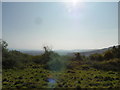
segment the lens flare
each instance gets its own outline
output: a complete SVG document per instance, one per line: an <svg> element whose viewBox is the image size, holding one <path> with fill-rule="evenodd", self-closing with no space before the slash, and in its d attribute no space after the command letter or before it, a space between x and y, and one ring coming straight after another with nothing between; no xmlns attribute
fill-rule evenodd
<svg viewBox="0 0 120 90"><path fill-rule="evenodd" d="M68 12L70 13L74 13L75 12L79 10L77 9L80 9L84 7L84 2L83 4L82 0L71 0L68 2L64 2L65 6L66 7Z"/></svg>
<svg viewBox="0 0 120 90"><path fill-rule="evenodd" d="M56 81L54 79L50 78L48 79L49 83L56 83Z"/></svg>

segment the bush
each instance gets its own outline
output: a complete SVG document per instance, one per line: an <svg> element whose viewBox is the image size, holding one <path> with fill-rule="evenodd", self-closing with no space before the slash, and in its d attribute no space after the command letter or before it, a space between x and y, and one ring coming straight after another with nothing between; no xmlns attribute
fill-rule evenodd
<svg viewBox="0 0 120 90"><path fill-rule="evenodd" d="M104 59L107 60L114 58L114 56L112 52L112 50L106 50L108 51L104 52Z"/></svg>
<svg viewBox="0 0 120 90"><path fill-rule="evenodd" d="M76 53L74 54L75 56L75 60L82 60L82 57L80 53Z"/></svg>
<svg viewBox="0 0 120 90"><path fill-rule="evenodd" d="M66 57L59 56L57 53L52 52L50 55L50 59L47 63L47 66L46 66L49 70L56 71L61 71L65 69L66 67L66 61L67 63Z"/></svg>
<svg viewBox="0 0 120 90"><path fill-rule="evenodd" d="M24 54L18 51L14 50L13 51L3 52L3 58L2 63L3 69L17 68L22 68L27 64L25 63L30 63L31 62L31 58L30 55Z"/></svg>
<svg viewBox="0 0 120 90"><path fill-rule="evenodd" d="M3 57L2 65L4 69L7 69L12 68L16 65L16 61L12 59L8 58L4 59Z"/></svg>
<svg viewBox="0 0 120 90"><path fill-rule="evenodd" d="M102 54L95 53L95 54L90 55L89 58L91 60L95 60L99 61L103 60L103 58Z"/></svg>
<svg viewBox="0 0 120 90"><path fill-rule="evenodd" d="M93 64L93 68L94 67L98 69L106 70L119 71L120 65L120 60L116 58L116 59L105 60L101 62L96 62Z"/></svg>
<svg viewBox="0 0 120 90"><path fill-rule="evenodd" d="M115 58L120 58L120 45L116 46L114 46L110 49L104 52L104 58L105 60L109 60Z"/></svg>
<svg viewBox="0 0 120 90"><path fill-rule="evenodd" d="M1 40L0 43L1 48L2 46L2 63L3 69L17 68L22 68L26 65L24 64L27 64L31 62L31 55L24 54L18 51L14 50L11 51L7 49L8 44L4 41Z"/></svg>
<svg viewBox="0 0 120 90"><path fill-rule="evenodd" d="M42 56L40 55L36 55L38 56L33 56L32 59L33 62L39 64L41 63L42 65Z"/></svg>

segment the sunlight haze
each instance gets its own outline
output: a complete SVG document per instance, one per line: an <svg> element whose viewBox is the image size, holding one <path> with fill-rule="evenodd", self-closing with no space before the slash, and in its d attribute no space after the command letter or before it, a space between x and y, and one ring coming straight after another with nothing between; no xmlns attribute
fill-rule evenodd
<svg viewBox="0 0 120 90"><path fill-rule="evenodd" d="M75 1L77 2L69 2L71 3L65 2L56 2L58 3L52 2L38 2L40 3L34 2L22 2L18 3L12 2L11 3L7 2L2 3L2 12L3 18L2 22L3 38L8 44L8 48L19 49L39 50L40 48L41 50L44 45L48 45L54 49L63 49L67 50L76 49L94 49L107 47L115 45L119 44L118 43L118 3L116 2L79 2Z"/></svg>

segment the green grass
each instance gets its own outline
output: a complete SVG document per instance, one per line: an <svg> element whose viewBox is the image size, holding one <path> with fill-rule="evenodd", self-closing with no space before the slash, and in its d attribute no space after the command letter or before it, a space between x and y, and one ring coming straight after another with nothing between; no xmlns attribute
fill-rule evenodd
<svg viewBox="0 0 120 90"><path fill-rule="evenodd" d="M117 87L116 88L120 87L119 81L120 79L118 76L119 74L119 72L110 71L98 70L94 68L89 65L84 64L82 65L77 65L75 68L71 69L65 69L64 71L58 72L47 70L43 68L44 66L36 64L31 64L33 65L28 65L23 69L13 69L3 70L3 78L2 76L3 84L2 88L46 88L53 87L68 88L66 87L72 88L76 88L74 87L81 88L113 88ZM51 78L55 80L57 82L53 84L52 85L49 81L48 83L48 78Z"/></svg>

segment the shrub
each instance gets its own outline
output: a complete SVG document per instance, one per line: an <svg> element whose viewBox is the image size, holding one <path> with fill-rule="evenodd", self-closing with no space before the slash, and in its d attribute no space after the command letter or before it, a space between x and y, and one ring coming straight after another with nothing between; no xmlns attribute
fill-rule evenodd
<svg viewBox="0 0 120 90"><path fill-rule="evenodd" d="M75 60L82 60L82 57L80 53L75 53Z"/></svg>
<svg viewBox="0 0 120 90"><path fill-rule="evenodd" d="M25 64L30 62L30 58L29 55L23 54L18 51L9 51L7 55L5 57L3 52L3 57L2 64L4 69L15 68L13 67L22 68L26 65Z"/></svg>
<svg viewBox="0 0 120 90"><path fill-rule="evenodd" d="M89 58L91 60L95 60L99 61L103 60L103 58L102 54L95 53L95 54L90 55Z"/></svg>
<svg viewBox="0 0 120 90"><path fill-rule="evenodd" d="M111 50L106 50L108 51L104 52L104 59L107 60L114 58L114 56Z"/></svg>
<svg viewBox="0 0 120 90"><path fill-rule="evenodd" d="M0 46L2 46L2 63L3 69L17 68L23 68L24 67L26 63L30 63L31 61L31 56L26 54L24 54L18 51L14 50L11 51L7 49L8 44L4 41L0 41Z"/></svg>
<svg viewBox="0 0 120 90"><path fill-rule="evenodd" d="M94 67L98 69L106 70L119 71L120 65L120 60L116 58L116 59L105 60L101 62L96 62L93 64L93 68Z"/></svg>
<svg viewBox="0 0 120 90"><path fill-rule="evenodd" d="M36 55L38 56L33 56L32 59L33 62L39 64L41 63L42 65L42 56L40 55Z"/></svg>

